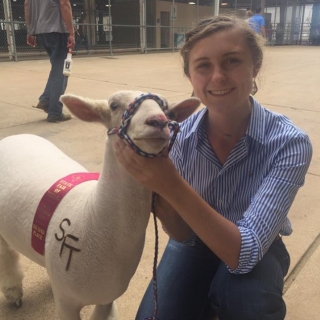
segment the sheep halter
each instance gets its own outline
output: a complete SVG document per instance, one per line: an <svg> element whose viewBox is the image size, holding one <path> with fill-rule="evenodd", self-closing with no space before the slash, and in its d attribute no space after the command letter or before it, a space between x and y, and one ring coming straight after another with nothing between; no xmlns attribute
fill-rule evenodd
<svg viewBox="0 0 320 320"><path fill-rule="evenodd" d="M113 128L108 130L107 133L108 135L117 134L120 138L125 140L135 152L145 157L151 158L161 154L163 150L160 151L159 154L154 154L145 152L135 145L131 139L127 134L127 130L130 123L131 119L136 112L141 103L146 100L149 99L155 100L164 112L168 110L168 107L160 97L154 94L149 93L147 94L142 94L138 97L130 104L128 108L123 114L121 123L120 127ZM168 146L168 152L171 148L179 131L179 124L176 122L168 119L168 127L173 133Z"/></svg>

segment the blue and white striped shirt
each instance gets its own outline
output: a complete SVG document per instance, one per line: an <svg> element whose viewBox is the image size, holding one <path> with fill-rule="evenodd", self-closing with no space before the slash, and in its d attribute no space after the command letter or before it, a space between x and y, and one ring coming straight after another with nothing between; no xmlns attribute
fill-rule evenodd
<svg viewBox="0 0 320 320"><path fill-rule="evenodd" d="M312 157L312 145L307 135L293 124L287 117L273 112L262 107L256 100L252 99L253 105L251 117L246 134L235 146L224 165L220 163L210 145L206 133L203 119L207 116L207 109L204 109L193 115L181 124L181 130L171 151L170 156L181 175L208 204L223 216L237 225L242 237L242 241L238 269L229 271L237 274L250 272L266 252L277 235L290 235L292 231L291 225L287 215L298 190L304 183L306 173Z"/></svg>

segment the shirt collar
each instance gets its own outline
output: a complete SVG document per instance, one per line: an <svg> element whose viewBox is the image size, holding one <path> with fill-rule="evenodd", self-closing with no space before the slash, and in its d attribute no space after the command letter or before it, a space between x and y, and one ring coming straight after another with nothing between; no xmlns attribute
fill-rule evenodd
<svg viewBox="0 0 320 320"><path fill-rule="evenodd" d="M196 132L197 133L199 132L199 128L202 127L203 121L204 123L205 116L207 112L207 108L204 108L202 109L194 115L196 118L186 137L189 137ZM186 121L188 121L187 119Z"/></svg>
<svg viewBox="0 0 320 320"><path fill-rule="evenodd" d="M249 136L258 142L264 144L265 140L265 116L264 109L257 100L256 100L250 95L250 99L252 103L252 111L249 123L247 130L246 135ZM187 136L188 137L196 131L198 135L200 131L199 129L204 126L204 120L207 113L207 108L204 108L198 112L196 116L196 119Z"/></svg>
<svg viewBox="0 0 320 320"><path fill-rule="evenodd" d="M266 143L265 142L265 114L264 109L260 104L259 102L255 100L251 95L250 99L252 103L252 110L250 119L246 134L246 135L251 137L258 142L262 144Z"/></svg>

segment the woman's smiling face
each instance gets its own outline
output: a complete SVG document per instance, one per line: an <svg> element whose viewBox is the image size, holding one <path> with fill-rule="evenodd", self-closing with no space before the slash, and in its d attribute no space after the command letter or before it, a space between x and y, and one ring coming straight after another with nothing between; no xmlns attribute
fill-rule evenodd
<svg viewBox="0 0 320 320"><path fill-rule="evenodd" d="M222 113L239 112L238 108L242 108L250 107L249 95L252 89L252 83L259 70L255 70L252 58L252 54L241 31L235 28L231 28L226 30L216 32L198 41L191 50L189 56L189 79L193 87L196 96L201 99L202 103L207 106L209 110L214 110Z"/></svg>

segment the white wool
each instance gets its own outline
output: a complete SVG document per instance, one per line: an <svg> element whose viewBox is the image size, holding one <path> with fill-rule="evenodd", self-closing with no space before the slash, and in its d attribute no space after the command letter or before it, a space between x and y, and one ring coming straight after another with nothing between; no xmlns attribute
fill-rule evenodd
<svg viewBox="0 0 320 320"><path fill-rule="evenodd" d="M144 245L145 234L151 207L151 192L137 182L124 170L115 157L113 147L115 136L111 136L106 139L104 160L99 180L85 182L75 187L63 198L53 215L47 230L44 257L31 248L31 232L34 215L40 200L46 191L58 180L72 173L87 171L84 167L70 158L48 141L35 135L23 134L8 137L0 141L0 286L8 300L20 306L22 295L22 274L18 262L18 252L46 268L52 285L57 313L61 320L79 320L81 308L87 305L98 305L91 316L91 320L105 319L110 320L118 320L115 300L124 293L138 265ZM128 106L142 92L128 91L118 91L107 100L93 100L72 95L64 95L61 99L71 112L81 120L101 122L108 128L119 126L123 112ZM154 100L145 100L132 118L128 133L132 139L139 135L139 147L146 152L158 153L169 142L164 139L143 139L143 137L154 136L160 129L147 123L147 119L163 115L163 111ZM174 112L178 120L182 120L191 114L199 105L199 99L191 98L176 104L169 104L169 109ZM63 237L63 233L78 237L78 241L66 237L66 243L82 251L72 253L69 270L65 271L70 252L65 246L60 257L62 241L56 240ZM60 226L63 219L69 219L71 225L63 224L62 230Z"/></svg>

